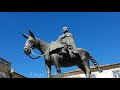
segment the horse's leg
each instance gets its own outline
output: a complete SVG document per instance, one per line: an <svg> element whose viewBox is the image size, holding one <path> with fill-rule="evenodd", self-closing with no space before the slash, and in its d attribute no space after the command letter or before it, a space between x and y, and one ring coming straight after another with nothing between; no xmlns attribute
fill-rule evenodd
<svg viewBox="0 0 120 90"><path fill-rule="evenodd" d="M58 54L53 54L51 55L52 61L53 61L56 68L56 70L58 74L59 78L61 78L61 71L59 61L60 59Z"/></svg>
<svg viewBox="0 0 120 90"><path fill-rule="evenodd" d="M83 62L84 68L85 66L86 74L86 78L90 78L91 70L90 69L89 60L88 59L84 59Z"/></svg>
<svg viewBox="0 0 120 90"><path fill-rule="evenodd" d="M58 73L59 78L61 78L62 77L61 72L61 70L59 64L56 66L56 70Z"/></svg>
<svg viewBox="0 0 120 90"><path fill-rule="evenodd" d="M86 78L90 78L91 70L90 71L89 58L89 53L87 51L83 50L79 50L79 54L81 58L82 63L85 69L84 71L85 71Z"/></svg>
<svg viewBox="0 0 120 90"><path fill-rule="evenodd" d="M51 65L46 63L46 67L47 73L48 78L51 78Z"/></svg>
<svg viewBox="0 0 120 90"><path fill-rule="evenodd" d="M78 68L82 69L86 76L86 70L83 64L78 64L78 66L77 64Z"/></svg>

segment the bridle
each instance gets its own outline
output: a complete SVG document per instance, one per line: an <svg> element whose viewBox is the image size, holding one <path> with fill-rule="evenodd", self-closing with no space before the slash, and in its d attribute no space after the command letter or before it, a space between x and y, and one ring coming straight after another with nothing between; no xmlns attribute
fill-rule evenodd
<svg viewBox="0 0 120 90"><path fill-rule="evenodd" d="M34 58L28 54L28 56L32 59L37 59L41 57L42 56L46 55L48 53L49 49L48 47L47 51L43 54L41 54L39 55L34 53L32 49L33 49L33 46L35 42L33 42L29 48L32 54L38 57ZM23 48L27 48L29 47L25 47Z"/></svg>

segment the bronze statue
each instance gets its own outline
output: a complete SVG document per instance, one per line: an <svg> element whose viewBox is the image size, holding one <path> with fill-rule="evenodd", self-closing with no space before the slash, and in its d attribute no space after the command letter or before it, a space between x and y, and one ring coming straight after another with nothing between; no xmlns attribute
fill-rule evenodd
<svg viewBox="0 0 120 90"><path fill-rule="evenodd" d="M60 54L67 54L66 50L68 49L71 50L72 53L77 54L78 54L78 51L76 47L72 33L69 32L68 27L63 27L63 31L62 29L63 33L61 36L59 36L58 40L60 40L64 47L63 49L62 47L62 52L61 50Z"/></svg>
<svg viewBox="0 0 120 90"><path fill-rule="evenodd" d="M35 59L39 58L40 56L44 56L45 60L46 69L47 69L48 78L52 77L51 76L51 65L54 65L56 67L56 71L58 72L59 77L61 77L61 71L60 67L69 67L77 65L78 67L82 69L85 74L87 78L90 78L91 71L90 69L89 60L91 60L94 64L99 72L101 72L102 71L99 66L99 65L96 61L89 53L89 52L81 48L77 48L79 55L76 55L71 52L70 53L68 49L68 53L65 55L61 55L64 57L59 57L62 56L58 53L60 53L62 48L60 48L64 46L60 45L60 47L54 50L50 51L51 45L58 46L59 41L58 39L56 44L56 42L54 43L53 41L53 44L49 43L46 42L40 39L35 37L33 33L29 30L30 36L29 36L25 34L22 35L27 39L27 40L25 44L24 51L24 53L30 57L30 58ZM36 48L43 54L38 55L33 52L32 49L35 49ZM31 53L37 56L36 58L31 57L30 54Z"/></svg>

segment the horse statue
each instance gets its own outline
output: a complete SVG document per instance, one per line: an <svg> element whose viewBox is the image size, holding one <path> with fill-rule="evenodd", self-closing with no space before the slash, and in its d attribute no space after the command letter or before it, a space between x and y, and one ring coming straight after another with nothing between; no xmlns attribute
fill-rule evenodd
<svg viewBox="0 0 120 90"><path fill-rule="evenodd" d="M89 53L89 52L84 49L80 48L77 48L79 53L79 55L74 55L74 54L70 52L66 55L65 56L63 55L64 56L59 55L59 53L61 49L62 48L58 48L58 50L55 50L55 51L51 53L49 52L50 50L50 45L52 44L48 43L47 42L35 37L31 30L29 30L30 36L26 35L27 34L22 34L27 40L24 47L24 53L28 56L33 59L36 59L40 57L40 56L44 56L45 66L46 66L47 74L48 78L51 78L51 67L53 64L56 68L56 70L60 79L61 76L62 78L61 71L60 67L69 67L77 65L78 67L78 68L82 69L85 74L86 78L90 78L91 72L89 62L90 59L94 64L99 72L102 72L102 70L99 65L96 61ZM42 53L39 55L35 54L32 50L33 49L37 49ZM36 58L31 57L30 55L31 53L37 56Z"/></svg>

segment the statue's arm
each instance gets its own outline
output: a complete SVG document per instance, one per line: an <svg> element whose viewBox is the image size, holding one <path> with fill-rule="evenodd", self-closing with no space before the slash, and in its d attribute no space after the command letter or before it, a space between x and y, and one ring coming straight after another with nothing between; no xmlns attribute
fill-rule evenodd
<svg viewBox="0 0 120 90"><path fill-rule="evenodd" d="M66 36L64 35L62 35L58 37L58 39L62 39Z"/></svg>

